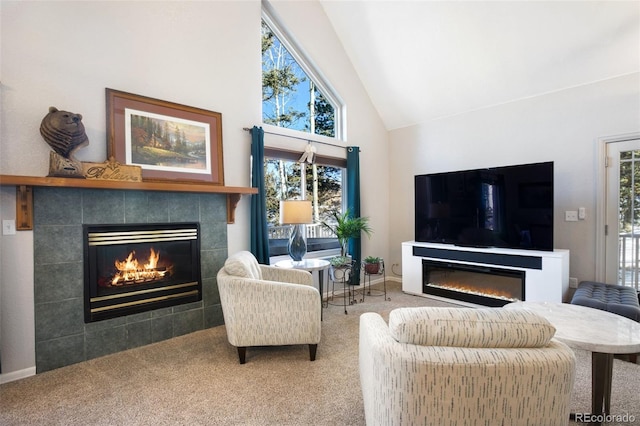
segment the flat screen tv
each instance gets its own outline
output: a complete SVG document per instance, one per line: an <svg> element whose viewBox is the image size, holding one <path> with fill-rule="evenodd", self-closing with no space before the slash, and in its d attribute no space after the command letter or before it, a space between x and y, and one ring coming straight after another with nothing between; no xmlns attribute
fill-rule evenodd
<svg viewBox="0 0 640 426"><path fill-rule="evenodd" d="M552 162L530 164L419 175L415 175L415 240L419 242L432 242L474 247L495 247L553 251L554 172Z"/></svg>

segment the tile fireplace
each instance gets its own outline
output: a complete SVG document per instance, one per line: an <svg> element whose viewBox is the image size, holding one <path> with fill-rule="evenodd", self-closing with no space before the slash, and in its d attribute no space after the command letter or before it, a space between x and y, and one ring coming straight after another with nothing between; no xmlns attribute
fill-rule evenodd
<svg viewBox="0 0 640 426"><path fill-rule="evenodd" d="M200 275L200 247L198 223L164 223L162 224L83 225L85 270L84 278L85 284L84 293L85 323L98 321L202 300L202 283Z"/></svg>
<svg viewBox="0 0 640 426"><path fill-rule="evenodd" d="M217 287L216 274L228 256L227 243L227 197L223 194L204 194L164 191L152 191L34 187L34 280L36 367L38 373L121 351L161 341L203 329L224 324ZM147 224L166 224L173 229L182 229L184 223L198 223L199 267L202 285L200 300L168 306L97 321L85 322L85 283L84 226ZM191 250L180 245L165 252L163 247L154 245L154 251L160 252L160 263L169 254L172 258L172 263L197 262L193 256L191 260L184 259L184 252ZM148 257L149 247L134 247L138 257ZM128 258L128 253L115 255L120 262ZM171 280L184 274L178 270ZM197 280L187 277L184 281L189 282ZM115 259L105 265L115 265Z"/></svg>

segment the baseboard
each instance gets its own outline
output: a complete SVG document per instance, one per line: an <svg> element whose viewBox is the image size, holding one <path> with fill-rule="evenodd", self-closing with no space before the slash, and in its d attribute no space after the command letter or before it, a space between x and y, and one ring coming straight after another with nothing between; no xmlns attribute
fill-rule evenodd
<svg viewBox="0 0 640 426"><path fill-rule="evenodd" d="M32 376L36 374L36 366L12 372L0 374L0 384L6 383L21 379Z"/></svg>
<svg viewBox="0 0 640 426"><path fill-rule="evenodd" d="M335 287L332 292L330 289L332 284L330 279L329 282L324 285L323 292L323 298L331 292L335 294L340 295L344 294L344 289L341 281L335 281ZM384 285L385 280L384 275L372 275L372 277L378 277L366 282L367 287L372 286ZM359 285L347 285L350 290L354 290L359 291L364 289L365 282L362 277ZM390 277L386 278L387 282L391 281L402 282L394 277Z"/></svg>
<svg viewBox="0 0 640 426"><path fill-rule="evenodd" d="M372 275L372 277L377 277L372 279L371 279L370 283L373 287L373 285L383 284L386 279L387 284L389 282L393 282L402 283L402 277L390 276L386 276L386 278L382 275ZM359 286L356 286L356 288L362 288L364 284L364 278L361 278ZM369 281L367 281L367 286L369 285Z"/></svg>

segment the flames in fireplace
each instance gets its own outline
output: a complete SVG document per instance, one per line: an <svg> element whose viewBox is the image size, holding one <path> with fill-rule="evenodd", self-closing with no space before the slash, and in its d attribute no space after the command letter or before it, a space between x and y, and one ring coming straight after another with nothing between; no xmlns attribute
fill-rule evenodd
<svg viewBox="0 0 640 426"><path fill-rule="evenodd" d="M141 262L137 259L135 251L130 252L126 259L121 261L116 259L114 263L116 270L113 276L101 283L112 286L118 286L140 284L162 280L166 277L171 277L172 265L166 266L159 266L160 258L160 252L151 247L149 255L146 260Z"/></svg>
<svg viewBox="0 0 640 426"><path fill-rule="evenodd" d="M472 295L488 297L499 299L511 302L517 302L522 300L513 296L512 292L506 291L502 291L498 289L486 288L479 290L477 286L471 286L463 283L449 282L440 284L434 283L428 283L427 286L438 288L445 290L449 290Z"/></svg>
<svg viewBox="0 0 640 426"><path fill-rule="evenodd" d="M508 303L524 300L525 271L449 262L442 262L423 259L423 293L444 297L486 306L503 306Z"/></svg>

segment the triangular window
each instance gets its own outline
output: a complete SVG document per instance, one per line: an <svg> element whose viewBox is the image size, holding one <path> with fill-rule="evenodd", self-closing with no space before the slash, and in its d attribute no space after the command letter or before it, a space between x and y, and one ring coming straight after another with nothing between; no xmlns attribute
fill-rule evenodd
<svg viewBox="0 0 640 426"><path fill-rule="evenodd" d="M299 48L277 23L267 7L263 7L263 16L261 29L262 39L262 123L312 134L342 139L340 118L341 102L321 77L319 72L312 67Z"/></svg>

